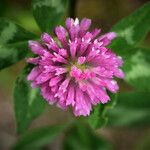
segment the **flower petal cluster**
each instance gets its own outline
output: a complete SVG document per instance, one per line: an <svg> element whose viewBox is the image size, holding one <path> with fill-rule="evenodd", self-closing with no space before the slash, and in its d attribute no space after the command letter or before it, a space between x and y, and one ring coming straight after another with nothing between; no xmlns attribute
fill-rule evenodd
<svg viewBox="0 0 150 150"><path fill-rule="evenodd" d="M91 31L88 31L92 20L85 18L80 21L77 19L68 18L66 21L66 29L62 26L57 26L55 29L55 34L57 38L55 40L47 33L43 33L41 37L41 41L29 41L29 46L33 53L38 56L34 58L28 58L26 62L36 65L31 71L27 78L28 80L32 81L31 85L34 89L34 87L40 87L42 95L46 101L50 104L55 104L61 108L66 109L71 106L76 117L81 115L85 116L89 115L93 105L101 104L107 103L110 99L108 95L106 89L113 93L117 92L119 88L117 83L114 79L114 77L120 78L124 78L124 73L120 68L123 63L122 59L114 53L107 47L116 36L115 32L110 32L99 36L101 29L95 29Z"/></svg>

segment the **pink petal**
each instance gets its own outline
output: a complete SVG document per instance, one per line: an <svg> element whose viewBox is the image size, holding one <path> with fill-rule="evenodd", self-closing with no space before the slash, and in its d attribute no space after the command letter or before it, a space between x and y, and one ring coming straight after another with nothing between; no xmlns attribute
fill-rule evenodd
<svg viewBox="0 0 150 150"><path fill-rule="evenodd" d="M70 105L74 106L75 104L75 90L73 85L70 85L68 89L68 93L66 101L66 105Z"/></svg>
<svg viewBox="0 0 150 150"><path fill-rule="evenodd" d="M64 47L68 47L67 46L66 34L67 32L64 27L60 26L59 26L55 28L55 32L57 37L60 41Z"/></svg>
<svg viewBox="0 0 150 150"><path fill-rule="evenodd" d="M34 67L31 71L27 77L27 80L31 80L31 81L35 79L41 72L42 71L38 68L40 67Z"/></svg>
<svg viewBox="0 0 150 150"><path fill-rule="evenodd" d="M31 47L32 52L36 54L41 55L45 52L43 51L44 49L40 43L36 41L31 41L30 39L29 44L30 49Z"/></svg>
<svg viewBox="0 0 150 150"><path fill-rule="evenodd" d="M49 34L45 33L43 33L41 37L41 39L45 42L49 49L49 50L52 49L54 51L58 52L59 48L55 41L53 39Z"/></svg>
<svg viewBox="0 0 150 150"><path fill-rule="evenodd" d="M84 36L86 30L87 31L88 30L91 24L91 20L86 18L83 18L80 23L80 35L81 37Z"/></svg>

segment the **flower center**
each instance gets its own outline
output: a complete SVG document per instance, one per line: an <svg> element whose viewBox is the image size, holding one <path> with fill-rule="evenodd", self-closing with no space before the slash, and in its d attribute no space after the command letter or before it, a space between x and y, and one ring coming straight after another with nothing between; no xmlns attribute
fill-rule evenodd
<svg viewBox="0 0 150 150"><path fill-rule="evenodd" d="M68 60L68 65L66 65L66 67L68 71L67 71L69 76L72 78L73 78L78 81L79 80L87 79L89 76L90 74L91 76L90 65L85 61L85 57L80 57L76 60Z"/></svg>

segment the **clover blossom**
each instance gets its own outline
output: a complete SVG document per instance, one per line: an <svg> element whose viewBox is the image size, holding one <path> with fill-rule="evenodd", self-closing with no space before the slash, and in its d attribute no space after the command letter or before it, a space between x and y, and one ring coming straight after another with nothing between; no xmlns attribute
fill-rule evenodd
<svg viewBox="0 0 150 150"><path fill-rule="evenodd" d="M46 101L50 104L55 104L61 108L66 110L70 105L76 117L81 115L85 116L89 115L93 105L101 104L107 103L110 99L108 95L106 89L113 93L117 92L119 88L117 83L113 77L124 78L124 74L120 68L123 63L121 57L119 57L108 48L107 47L116 36L115 32L110 32L100 36L99 37L100 29L95 29L89 32L88 30L91 24L91 20L86 18L82 19L80 23L78 19L67 18L66 22L66 28L58 25L55 29L55 34L58 40L54 40L47 32L42 34L40 42L34 41L29 41L29 46L33 53L37 55L37 57L27 59L28 63L34 64L35 66L31 71L27 78L28 80L32 81L31 85L34 89L34 87L40 87L42 95Z"/></svg>

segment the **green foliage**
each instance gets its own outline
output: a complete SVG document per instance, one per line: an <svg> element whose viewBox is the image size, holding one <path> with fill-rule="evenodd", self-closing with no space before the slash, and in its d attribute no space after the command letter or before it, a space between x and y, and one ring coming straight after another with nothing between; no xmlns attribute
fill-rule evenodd
<svg viewBox="0 0 150 150"><path fill-rule="evenodd" d="M63 149L66 150L77 150L75 149L82 150L112 150L112 146L107 142L96 135L95 134L93 130L86 124L82 122L77 122L75 123L70 125L70 124L62 126L63 125L56 125L54 126L37 129L36 129L33 131L28 132L20 137L16 144L13 146L12 150L34 150L42 149L42 147L46 145L51 143L55 138L57 136L64 131L66 131L63 143ZM65 129L67 128L68 130Z"/></svg>
<svg viewBox="0 0 150 150"><path fill-rule="evenodd" d="M117 33L117 37L111 45L111 48L119 54L127 54L130 52L130 48L132 48L136 46L138 44L143 41L147 33L149 32L150 28L150 21L149 17L150 11L150 2L148 2L142 7L137 10L133 13L127 17L126 17L113 26L112 31L114 31Z"/></svg>
<svg viewBox="0 0 150 150"><path fill-rule="evenodd" d="M123 57L124 63L123 69L125 73L125 80L136 89L145 90L149 91L150 89L150 69L149 71L150 65L150 57L149 52L150 54L150 49L143 48L139 47L139 45L144 39L147 33L149 32L150 28L150 21L149 17L150 11L150 3L148 3L136 11L134 13L123 19L115 25L112 29L114 31L117 33L117 37L112 43L110 46L116 53ZM139 83L140 80L140 85Z"/></svg>
<svg viewBox="0 0 150 150"><path fill-rule="evenodd" d="M61 18L64 14L66 10L67 6L68 0L33 0L32 3L33 14L36 20L36 21L43 32L51 32L53 29L59 22Z"/></svg>
<svg viewBox="0 0 150 150"><path fill-rule="evenodd" d="M125 73L125 79L130 85L139 90L144 91L150 91L150 49L142 48L133 48L129 54L127 55L125 60L123 61L125 62L123 68L123 69Z"/></svg>
<svg viewBox="0 0 150 150"><path fill-rule="evenodd" d="M65 128L67 126L56 125L54 126L48 127L37 129L33 131L27 133L21 137L20 138L14 146L12 150L37 150L41 149L44 145L49 144L53 141L55 137L59 135Z"/></svg>
<svg viewBox="0 0 150 150"><path fill-rule="evenodd" d="M150 100L149 102L150 97L150 93L148 92L138 92L134 91L132 92L124 92L119 94L118 97L118 102L115 107L115 108L109 111L108 114L109 118L108 125L112 127L112 126L125 127L132 127L132 126L136 127L145 125L149 125L150 123L150 109L149 111L150 105Z"/></svg>
<svg viewBox="0 0 150 150"><path fill-rule="evenodd" d="M66 150L112 150L112 148L110 144L96 135L88 125L80 122L76 122L76 124L66 132L66 135L63 144L64 144L63 149Z"/></svg>
<svg viewBox="0 0 150 150"><path fill-rule="evenodd" d="M2 69L7 67L17 62L27 56L28 52L28 50L27 41L36 37L34 34L27 31L20 26L7 19L3 18L0 18L0 69Z"/></svg>
<svg viewBox="0 0 150 150"><path fill-rule="evenodd" d="M46 103L43 99L40 94L40 91L37 89L32 89L28 82L26 78L27 75L31 69L31 66L27 66L23 71L18 77L15 83L14 92L14 106L15 114L17 129L18 133L21 133L25 131L32 121L34 119L37 117L44 111Z"/></svg>

